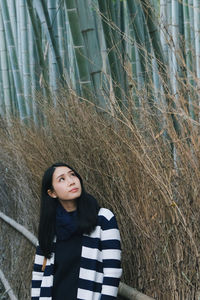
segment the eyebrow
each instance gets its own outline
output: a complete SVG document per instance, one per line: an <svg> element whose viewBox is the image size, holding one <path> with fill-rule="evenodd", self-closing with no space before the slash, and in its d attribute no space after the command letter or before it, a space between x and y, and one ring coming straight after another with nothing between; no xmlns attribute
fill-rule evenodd
<svg viewBox="0 0 200 300"><path fill-rule="evenodd" d="M65 175L67 174L65 173L62 174L55 178L58 179L60 177L64 176ZM71 170L66 173L68 174L69 173L73 173L75 172Z"/></svg>

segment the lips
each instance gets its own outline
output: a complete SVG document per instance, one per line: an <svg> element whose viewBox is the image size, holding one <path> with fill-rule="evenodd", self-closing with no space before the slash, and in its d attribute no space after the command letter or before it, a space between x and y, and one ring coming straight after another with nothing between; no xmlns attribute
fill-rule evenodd
<svg viewBox="0 0 200 300"><path fill-rule="evenodd" d="M74 188L68 192L72 192L73 193L78 191L78 188Z"/></svg>

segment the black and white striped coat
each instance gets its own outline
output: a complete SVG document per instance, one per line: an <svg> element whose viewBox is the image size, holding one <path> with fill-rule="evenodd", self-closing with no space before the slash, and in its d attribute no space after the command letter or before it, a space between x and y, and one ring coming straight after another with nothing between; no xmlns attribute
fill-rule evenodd
<svg viewBox="0 0 200 300"><path fill-rule="evenodd" d="M77 300L109 300L116 299L120 278L122 273L121 264L121 256L120 235L115 217L111 211L105 208L100 208L98 216L98 223L94 231L88 235L84 234L83 238L79 276L79 280L77 294ZM51 293L53 282L53 271L55 254L53 253L51 258L47 260L46 267L43 273L42 268L44 258L38 245L36 253L32 278L31 300L52 300ZM63 300L68 298L63 295Z"/></svg>

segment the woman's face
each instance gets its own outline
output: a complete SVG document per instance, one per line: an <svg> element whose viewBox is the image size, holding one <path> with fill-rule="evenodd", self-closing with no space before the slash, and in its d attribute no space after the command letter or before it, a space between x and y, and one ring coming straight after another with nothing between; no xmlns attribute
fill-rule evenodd
<svg viewBox="0 0 200 300"><path fill-rule="evenodd" d="M65 166L60 166L62 167L56 167L56 168L53 174L52 181L53 190L48 190L48 194L53 198L57 198L63 201L71 200L75 200L76 198L80 197L82 191L81 184L79 179L72 170Z"/></svg>

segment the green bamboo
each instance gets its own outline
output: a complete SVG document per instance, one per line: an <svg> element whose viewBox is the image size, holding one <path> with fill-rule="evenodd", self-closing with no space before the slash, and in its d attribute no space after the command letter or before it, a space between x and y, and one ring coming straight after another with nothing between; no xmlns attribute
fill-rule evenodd
<svg viewBox="0 0 200 300"><path fill-rule="evenodd" d="M91 77L95 92L94 96L98 105L105 108L106 106L104 98L103 91L105 90L104 85L104 81L102 75L102 60L99 43L98 36L95 29L95 24L94 20L96 17L96 13L92 6L92 1L90 0L87 1L88 6L85 6L85 3L81 0L77 0L77 9L79 17L80 26L81 32L83 36L83 40L86 51L88 61L90 76Z"/></svg>
<svg viewBox="0 0 200 300"><path fill-rule="evenodd" d="M15 41L15 45L17 45L18 34L17 29L17 17L16 13L17 15L16 8L18 7L18 3L17 1L19 0L7 0L8 4L9 12L11 23L12 30L14 39Z"/></svg>
<svg viewBox="0 0 200 300"><path fill-rule="evenodd" d="M16 117L20 117L19 116L18 102L17 95L13 74L11 62L9 57L9 53L7 49L8 65L9 82L10 93L11 95L11 114ZM12 118L12 115L11 116Z"/></svg>
<svg viewBox="0 0 200 300"><path fill-rule="evenodd" d="M62 65L61 60L55 38L53 34L53 32L50 19L48 12L48 10L45 2L41 2L40 0L34 0L33 2L39 18L40 20L41 26L42 26L45 33L45 35L49 44L49 47L51 52L53 63L56 63L58 68L58 72L61 80L63 79L63 69ZM31 5L30 0L29 1L29 8Z"/></svg>
<svg viewBox="0 0 200 300"><path fill-rule="evenodd" d="M23 62L21 70L23 80L24 94L26 104L27 116L32 118L33 114L32 110L31 91L31 83L30 78L31 80L30 71L29 50L28 29L28 22L27 13L26 0L19 0L18 6L19 4L20 18L20 30L21 48L22 60Z"/></svg>
<svg viewBox="0 0 200 300"><path fill-rule="evenodd" d="M4 26L5 30L6 42L10 60L12 66L12 70L17 96L17 103L19 111L19 115L22 120L27 116L26 108L24 98L22 84L18 62L14 40L10 21L8 9L6 1L0 1L0 6L2 13Z"/></svg>
<svg viewBox="0 0 200 300"><path fill-rule="evenodd" d="M190 26L189 9L188 0L183 0L183 5L184 23L184 31L185 43L186 69L188 81L190 87L194 85L193 74L192 54L191 47L192 47L191 43ZM188 97L188 109L192 118L194 119L195 118L193 106L191 101L191 97L190 94L191 92L192 94L192 88L190 88L190 92L189 94Z"/></svg>
<svg viewBox="0 0 200 300"><path fill-rule="evenodd" d="M5 32L2 17L1 8L0 10L0 51L1 79L1 108L2 113L1 114L4 112L6 117L9 119L11 117L12 111L11 97L10 88L9 72L8 61L7 51L6 47Z"/></svg>
<svg viewBox="0 0 200 300"><path fill-rule="evenodd" d="M125 107L130 107L130 98L131 92L129 80L130 76L130 73L128 76L127 68L129 68L130 61L129 60L130 57L129 54L131 50L130 43L129 39L126 37L130 36L129 27L129 15L127 1L122 1L119 3L121 8L118 12L117 19L119 19L118 23L120 24L121 32L122 32L121 39L122 39L121 44L122 49L121 52L121 58L123 62L123 85L125 90L123 103ZM120 11L120 17L118 16ZM120 20L121 24L119 22ZM129 110L130 111L131 107Z"/></svg>
<svg viewBox="0 0 200 300"><path fill-rule="evenodd" d="M70 78L68 70L69 68L69 55L67 47L68 40L67 39L65 26L64 24L66 15L65 14L65 9L64 5L63 5L59 7L60 0L57 0L57 19L56 17L57 25L57 29L58 41L57 39L58 44L59 52L61 59L65 78L68 83L69 86L71 86ZM73 87L74 88L75 88L74 84ZM75 80L71 81L74 82L74 81Z"/></svg>
<svg viewBox="0 0 200 300"><path fill-rule="evenodd" d="M39 65L38 69L40 69L42 70L37 72L41 72L42 77L45 83L47 83L48 78L47 71L47 67L45 63L43 51L41 41L40 27L38 24L37 16L35 15L32 0L27 0L27 6L29 14L30 19L32 24L34 38L37 48L38 57L39 61Z"/></svg>
<svg viewBox="0 0 200 300"><path fill-rule="evenodd" d="M0 117L6 117L5 108L4 98L3 89L3 83L1 73L1 68L0 71ZM0 65L1 63L1 56L0 58Z"/></svg>
<svg viewBox="0 0 200 300"><path fill-rule="evenodd" d="M172 37L173 41L172 56L172 75L171 73L172 82L173 92L177 99L178 95L178 83L176 77L177 79L178 73L178 68L177 55L179 47L179 42L178 35L179 37L179 32L178 27L179 29L178 14L178 0L172 0L172 8L171 6L172 12Z"/></svg>
<svg viewBox="0 0 200 300"><path fill-rule="evenodd" d="M57 80L58 76L58 70L56 58L51 51L48 51L48 58L49 68L48 66L49 72L49 83L50 89L54 92L54 96L53 98L55 102L56 96L56 92L58 88L58 84ZM57 33L57 27L56 16L57 12L56 1L54 0L48 0L47 3L47 7L46 14L48 14L49 18L49 25L51 29L52 35L53 36L54 36L55 41L55 45L57 45L58 38ZM45 3L44 6L46 6ZM63 65L62 68L63 70Z"/></svg>
<svg viewBox="0 0 200 300"><path fill-rule="evenodd" d="M135 108L133 112L133 116L134 120L139 121L139 113L138 109L141 105L141 99L139 95L138 96L138 91L142 90L142 88L144 85L144 80L143 75L141 71L141 66L139 58L138 48L135 41L135 43L132 46L131 56L131 60L132 68L131 67L132 73L132 98L134 103L133 104L133 108Z"/></svg>
<svg viewBox="0 0 200 300"><path fill-rule="evenodd" d="M22 73L21 71L23 66L22 55L22 47L21 42L22 44L21 33L21 23L20 6L20 0L16 0L16 3L14 4L16 7L16 14L18 22L17 23L17 40L15 37L15 46L17 55L19 70L21 78L23 77ZM23 83L23 78L22 80L22 85ZM14 38L14 34L13 32L13 36Z"/></svg>
<svg viewBox="0 0 200 300"><path fill-rule="evenodd" d="M171 44L172 28L171 23L172 25L172 9L171 11L172 0L167 0L167 27L166 25L167 35L168 51L168 57L167 61L168 63L168 67L170 74L172 73L171 64L172 57Z"/></svg>
<svg viewBox="0 0 200 300"><path fill-rule="evenodd" d="M193 47L192 51L195 51L195 40L194 25L194 15L193 0L188 0L189 10L190 27L191 45L193 45Z"/></svg>
<svg viewBox="0 0 200 300"><path fill-rule="evenodd" d="M73 41L74 50L79 73L79 81L82 93L85 97L88 97L93 90L89 71L88 60L82 34L81 31L78 12L75 4L73 0L66 0L65 2L67 10L69 23L70 25L70 30L72 35Z"/></svg>
<svg viewBox="0 0 200 300"><path fill-rule="evenodd" d="M40 69L39 64L39 60L38 58L36 46L34 34L32 23L29 14L28 17L28 26L29 46L29 54L30 74L31 90L32 108L33 114L32 116L33 120L36 125L39 125L39 112L37 107L36 98L36 90L39 91L40 91L39 80ZM27 11L28 13L28 8Z"/></svg>
<svg viewBox="0 0 200 300"><path fill-rule="evenodd" d="M188 78L192 78L191 75L192 70L193 72L192 63L192 59L191 42L190 25L189 9L188 0L183 0L183 6L184 26L185 44L186 62L188 74Z"/></svg>
<svg viewBox="0 0 200 300"><path fill-rule="evenodd" d="M66 68L68 69L69 77L69 85L76 91L78 95L81 95L82 92L81 89L82 88L80 82L79 67L77 61L74 44L72 36L71 28L70 27L68 14L67 10L66 3L64 3L64 18L65 32L66 43L65 41L66 47L68 64L65 66L65 70Z"/></svg>
<svg viewBox="0 0 200 300"><path fill-rule="evenodd" d="M93 0L92 3L92 9L94 12L94 21L95 29L97 36L98 45L102 63L101 70L102 70L102 74L101 75L103 84L103 88L102 92L106 95L110 95L111 91L113 91L113 87L111 77L111 71L108 57L106 44L105 37L103 29L102 19L101 14L99 8L98 0ZM108 104L111 105L111 103Z"/></svg>
<svg viewBox="0 0 200 300"><path fill-rule="evenodd" d="M180 129L177 118L175 116L173 112L176 108L175 102L170 99L169 95L171 95L172 88L178 89L177 88L177 83L175 78L175 74L174 72L171 76L173 79L172 87L169 81L168 71L166 65L166 63L161 44L159 34L159 32L155 22L155 17L154 12L152 8L151 0L149 0L146 2L143 0L141 0L142 6L143 4L145 16L152 42L152 48L153 46L155 56L158 64L158 68L159 72L162 77L162 84L164 92L166 96L166 99L169 111L173 111L172 112L171 114L175 130L178 134L180 133ZM177 65L175 53L171 53L174 60L175 66L173 64L173 71L176 72L177 70ZM175 27L175 21L176 23L175 16L174 18L176 12L174 12L173 26L174 25ZM178 38L178 36L175 36L176 45L177 44ZM177 35L176 28L173 29L175 33ZM173 0L171 1L175 1L177 0Z"/></svg>
<svg viewBox="0 0 200 300"><path fill-rule="evenodd" d="M142 5L144 9L144 13L146 21L148 28L149 33L151 38L152 45L155 55L156 58L159 64L159 67L165 69L166 63L161 43L160 38L158 27L155 21L155 12L151 3L151 1L144 2L146 1L142 0L141 1Z"/></svg>
<svg viewBox="0 0 200 300"><path fill-rule="evenodd" d="M137 68L139 73L139 78L140 85L144 83L146 80L146 66L145 59L146 55L145 46L145 29L144 31L145 22L144 15L141 4L139 0L134 1L130 0L127 0L131 21L131 23L133 27L133 32L132 39L136 41L137 49L137 55L139 55L137 61L139 60L140 61L139 65L137 62Z"/></svg>
<svg viewBox="0 0 200 300"><path fill-rule="evenodd" d="M119 16L115 10L115 6L119 7L119 1L103 1L99 0L99 8L102 15L103 27L107 49L107 53L109 61L112 78L115 94L115 95L119 102L123 102L124 98L123 92L125 87L124 77L123 76L124 72L123 67L123 60L122 37L120 33L120 26L118 26L121 21L119 21Z"/></svg>
<svg viewBox="0 0 200 300"><path fill-rule="evenodd" d="M173 35L176 53L167 46L166 34L159 30L158 23L153 22L158 18L158 0L133 0L122 1L118 0L112 1L90 0L86 2L82 0L54 0L43 1L37 0L8 0L2 1L1 6L7 7L7 11L6 32L6 46L8 51L7 62L7 78L11 87L9 92L12 99L11 108L19 105L19 94L27 99L34 96L34 90L42 87L46 93L44 82L49 84L55 92L57 87L56 83L61 77L70 86L83 95L101 95L114 93L121 103L126 104L127 95L129 95L129 87L133 91L132 83L135 83L134 87L138 89L151 86L154 82L155 90L146 90L152 103L158 99L153 95L159 95L163 88L165 95L171 93L171 86L168 79L168 61L170 62L174 95L179 92L179 87L175 75L182 76L179 68L180 62L177 58L177 51L181 50L179 46L179 34L183 32L184 27L187 71L191 69L190 76L196 66L197 78L199 77L199 35L198 31L199 23L193 20L193 15L197 20L199 0L194 0L195 10L193 8L193 0L183 0L184 5L180 4L178 0L160 0L160 14L167 33ZM13 60L10 55L15 52L18 68L14 76ZM21 81L21 93L17 92L16 73ZM195 55L192 63L191 52L190 43L194 45ZM101 105L105 105L104 100L97 97L93 101L100 101ZM12 32L12 42L8 44L7 39ZM188 78L189 82L193 85L193 80ZM27 15L27 11L31 21L31 26ZM1 82L5 81L1 73ZM17 105L14 99L17 95ZM6 19L3 14L3 23ZM195 36L194 31L192 23L195 27ZM126 70L130 73L128 77ZM28 110L28 115L32 114ZM168 60L171 55L172 59Z"/></svg>
<svg viewBox="0 0 200 300"><path fill-rule="evenodd" d="M165 61L168 62L168 48L169 50L168 43L168 26L167 22L168 18L167 16L168 14L167 5L167 1L165 0L160 0L160 37L161 43L163 50L163 54L165 58Z"/></svg>
<svg viewBox="0 0 200 300"><path fill-rule="evenodd" d="M195 50L196 68L196 72L197 78L198 90L200 87L200 0L193 0L194 18L194 24L195 42Z"/></svg>
<svg viewBox="0 0 200 300"><path fill-rule="evenodd" d="M136 3L139 5L132 5L132 9L136 9L138 14L144 19L143 24L143 28L142 32L143 34L142 38L143 40L142 41L139 35L136 40L140 43L140 47L138 53L139 53L141 64L140 62L141 67L144 71L144 81L147 98L150 106L154 112L155 108L154 102L155 98L153 86L153 78L155 77L152 72L155 72L155 67L153 70L153 61L154 53L155 49L151 47L154 42L155 26L157 30L159 29L149 20L152 16L154 12L154 16L155 14L155 10L152 4L151 7L151 11L148 7L149 3L148 5L145 0L145 3L143 1ZM154 29L153 27L154 32L152 34L152 30L153 25L154 25ZM139 26L139 22L137 22L137 26Z"/></svg>

